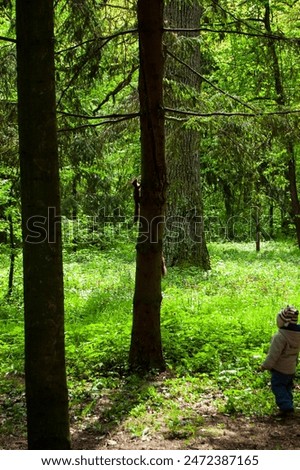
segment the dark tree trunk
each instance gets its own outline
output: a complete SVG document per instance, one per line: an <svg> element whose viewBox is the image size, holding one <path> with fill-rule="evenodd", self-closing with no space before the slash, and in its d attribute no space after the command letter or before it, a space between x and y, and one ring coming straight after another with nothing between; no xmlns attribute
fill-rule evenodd
<svg viewBox="0 0 300 470"><path fill-rule="evenodd" d="M167 124L167 160L169 187L168 192L167 221L164 251L166 259L168 265L183 264L191 264L206 270L210 268L210 261L205 238L204 225L204 214L202 200L200 159L199 154L200 141L199 132L186 128L180 123ZM193 4L179 0L167 2L165 13L166 22L169 27L182 28L199 28L202 10L198 3ZM189 87L195 90L196 95L200 91L201 81L198 76L185 67L176 63L173 59L169 59L167 63L166 75L169 80L175 80L180 86ZM190 67L199 72L201 68L201 55L198 45L191 44L183 39L183 43L179 53L181 57L184 50L184 60ZM180 107L180 101L169 90L168 98L171 107ZM192 37L199 33L179 33L183 36ZM168 48L173 49L173 41L169 39Z"/></svg>
<svg viewBox="0 0 300 470"><path fill-rule="evenodd" d="M273 238L274 234L274 206L273 201L270 202L269 211L269 232L270 238Z"/></svg>
<svg viewBox="0 0 300 470"><path fill-rule="evenodd" d="M8 218L9 230L10 250L10 266L9 270L8 289L8 298L10 298L12 294L13 288L14 277L15 259L15 249L14 234L14 230L13 219L11 214L9 214Z"/></svg>
<svg viewBox="0 0 300 470"><path fill-rule="evenodd" d="M141 137L141 177L140 200L140 226L136 249L137 250L135 290L133 304L133 324L129 362L131 368L143 372L152 369L165 369L165 364L162 351L160 324L160 310L162 298L161 289L162 246L164 223L166 192L166 174L164 124L163 101L163 76L164 62L162 46L163 22L163 0L139 0L137 5L138 19L140 60L139 91L141 117L140 121Z"/></svg>
<svg viewBox="0 0 300 470"><path fill-rule="evenodd" d="M25 367L28 443L29 449L70 449L68 410L68 399L65 366L64 335L64 308L59 183L58 154L56 128L54 60L53 0L16 0L17 28L18 105L20 159L23 245L25 332Z"/></svg>
<svg viewBox="0 0 300 470"><path fill-rule="evenodd" d="M77 234L78 226L77 224L78 220L78 211L77 190L77 184L78 178L77 173L77 169L75 169L75 175L73 176L72 183L72 198L73 196L72 205L72 223L73 231L72 248L73 252L77 252L78 244L78 232Z"/></svg>
<svg viewBox="0 0 300 470"><path fill-rule="evenodd" d="M224 201L226 217L226 235L229 240L234 240L234 210L233 206L234 202L234 198L230 185L226 180L220 179L220 183L222 187L224 196Z"/></svg>
<svg viewBox="0 0 300 470"><path fill-rule="evenodd" d="M261 212L260 207L258 207L256 208L255 227L255 233L256 247L256 251L259 252L261 247Z"/></svg>

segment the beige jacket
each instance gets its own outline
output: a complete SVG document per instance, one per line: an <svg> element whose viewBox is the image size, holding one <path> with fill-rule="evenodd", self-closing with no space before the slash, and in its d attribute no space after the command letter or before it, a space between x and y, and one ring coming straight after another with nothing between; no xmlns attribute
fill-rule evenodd
<svg viewBox="0 0 300 470"><path fill-rule="evenodd" d="M294 374L296 370L298 359L298 355L300 351L300 331L296 331L285 329L279 329L277 333L273 336L269 350L266 358L262 365L263 368L268 370L275 369L275 370L285 374Z"/></svg>

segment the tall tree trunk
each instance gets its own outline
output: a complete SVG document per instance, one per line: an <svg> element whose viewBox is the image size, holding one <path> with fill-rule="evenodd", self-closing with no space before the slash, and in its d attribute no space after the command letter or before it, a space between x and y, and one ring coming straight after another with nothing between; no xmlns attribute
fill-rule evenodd
<svg viewBox="0 0 300 470"><path fill-rule="evenodd" d="M77 172L77 168L74 169L75 173L72 179L72 225L73 229L72 233L73 237L72 242L72 248L73 252L77 252L78 246L78 232L77 234L78 227L77 222L78 224L78 206L77 195L78 197L77 187L78 177Z"/></svg>
<svg viewBox="0 0 300 470"><path fill-rule="evenodd" d="M224 197L224 201L226 217L226 235L229 240L234 240L234 207L233 209L234 199L233 194L229 183L225 180L220 178L220 183L223 190Z"/></svg>
<svg viewBox="0 0 300 470"><path fill-rule="evenodd" d="M21 182L24 287L25 333L25 367L28 445L29 449L70 449L68 410L68 399L65 366L64 335L64 308L60 206L58 153L56 127L54 59L53 0L16 0L17 25L18 111Z"/></svg>
<svg viewBox="0 0 300 470"><path fill-rule="evenodd" d="M14 274L15 262L15 249L14 234L14 230L13 219L11 214L9 214L8 217L9 230L10 250L10 266L9 270L8 287L8 295L7 293L8 298L10 298L12 294L13 290Z"/></svg>
<svg viewBox="0 0 300 470"><path fill-rule="evenodd" d="M204 215L202 199L200 159L199 154L200 140L199 133L191 129L186 129L179 123L168 124L167 147L167 160L169 187L168 192L167 219L167 228L164 248L167 264L172 265L186 263L195 265L206 270L210 268L210 261L205 238L204 225ZM165 13L166 21L169 27L182 28L199 28L202 10L199 4L176 0L167 2ZM177 82L182 85L194 88L196 93L200 92L201 81L197 75L181 65L176 64L175 60L168 60L166 75L169 80L175 77ZM199 46L185 42L181 48L185 53L184 61L199 73L201 64L201 56ZM169 93L168 98L172 107L180 105L177 99ZM198 33L180 33L184 36L193 37Z"/></svg>
<svg viewBox="0 0 300 470"><path fill-rule="evenodd" d="M165 364L162 351L160 324L160 310L162 298L161 287L162 246L167 182L166 177L164 123L163 102L163 83L164 61L162 46L163 22L163 0L138 0L137 7L138 19L140 66L139 83L141 147L141 173L140 222L139 233L137 242L136 275L133 305L133 321L131 343L129 358L130 367L142 372L152 369L165 369Z"/></svg>
<svg viewBox="0 0 300 470"><path fill-rule="evenodd" d="M287 177L290 195L292 217L295 225L298 246L300 249L300 205L297 186L296 163L294 152L294 142L289 140L286 144L287 162L287 166L286 177ZM276 101L279 106L284 106L286 103L286 99L277 53L276 48L275 41L272 37L270 0L265 0L265 11L264 22L265 28L270 37L268 41L268 50L269 48L273 69L274 85L276 93Z"/></svg>

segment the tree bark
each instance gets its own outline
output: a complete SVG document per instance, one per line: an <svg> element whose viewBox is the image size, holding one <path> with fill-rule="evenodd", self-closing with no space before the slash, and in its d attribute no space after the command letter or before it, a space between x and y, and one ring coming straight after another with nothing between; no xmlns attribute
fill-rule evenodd
<svg viewBox="0 0 300 470"><path fill-rule="evenodd" d="M167 226L164 249L167 265L184 264L192 264L205 270L210 269L210 261L205 238L204 225L204 213L202 199L200 159L199 154L200 140L199 133L191 129L187 129L181 124L167 124L167 160L169 187L168 192L167 217ZM193 4L179 0L167 2L165 17L169 27L182 28L199 28L202 10L199 4ZM167 61L166 77L170 80L175 80L181 86L188 87L195 90L195 94L200 92L201 81L197 75L173 61ZM185 61L194 69L200 71L201 65L201 56L199 46L192 45L187 42L180 49L185 51ZM171 107L179 107L179 101L170 91L168 98ZM187 37L193 37L198 33L183 33ZM172 39L168 46L172 48Z"/></svg>
<svg viewBox="0 0 300 470"><path fill-rule="evenodd" d="M163 0L139 0L137 6L138 20L140 65L139 84L141 148L140 222L137 246L135 289L133 303L133 321L129 363L131 368L143 372L153 369L163 370L165 366L162 350L160 323L162 260L162 248L167 184L165 154L164 116L163 107L163 84L164 62L162 45L163 25Z"/></svg>
<svg viewBox="0 0 300 470"><path fill-rule="evenodd" d="M53 0L16 0L17 32L18 102L19 143L21 179L21 187L24 285L25 333L25 369L28 445L28 449L70 449L68 409L68 397L66 381L64 341L64 310L59 178L57 135L56 131L53 6Z"/></svg>
<svg viewBox="0 0 300 470"><path fill-rule="evenodd" d="M15 264L15 251L14 232L14 228L13 219L11 214L9 214L8 217L9 230L10 250L10 266L9 270L8 287L8 295L7 293L8 298L10 298L12 294L13 290L14 274Z"/></svg>

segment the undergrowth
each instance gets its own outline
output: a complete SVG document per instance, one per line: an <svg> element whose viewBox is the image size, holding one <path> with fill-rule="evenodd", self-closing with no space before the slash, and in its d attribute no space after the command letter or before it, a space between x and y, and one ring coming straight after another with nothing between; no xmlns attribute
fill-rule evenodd
<svg viewBox="0 0 300 470"><path fill-rule="evenodd" d="M213 244L209 246L212 268L210 272L204 273L195 268L171 267L162 282L163 296L161 318L163 346L168 372L164 377L152 375L143 378L127 374L127 360L130 341L135 264L133 248L122 245L113 251L99 252L94 248L64 255L65 277L66 353L71 416L73 421L85 423L100 433L108 432L115 424L123 421L133 435L141 436L161 427L170 435L188 438L194 435L201 423L198 409L200 404L206 403L226 414L267 415L274 411L274 401L269 386L269 375L258 370L267 351L272 334L276 331L275 317L280 308L288 303L300 306L299 279L299 250L287 243L263 243L260 253L256 253L253 244ZM14 425L25 421L23 366L23 321L21 255L18 255L14 290L10 300L5 297L8 272L8 255L4 253L0 255L0 399L3 410L2 432L10 432ZM296 406L300 404L299 394L295 393Z"/></svg>

